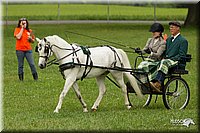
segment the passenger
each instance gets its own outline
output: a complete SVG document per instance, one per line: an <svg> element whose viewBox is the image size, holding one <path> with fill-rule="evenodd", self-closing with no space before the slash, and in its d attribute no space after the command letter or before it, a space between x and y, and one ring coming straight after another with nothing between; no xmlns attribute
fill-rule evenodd
<svg viewBox="0 0 200 133"><path fill-rule="evenodd" d="M165 77L165 76L168 72L169 68L170 68L178 64L178 60L179 62L181 59L181 57L186 57L186 56L188 49L188 41L180 34L181 24L178 22L171 22L169 23L169 27L171 35L171 36L167 38L166 43L166 50L165 54L164 59L161 60L157 68L156 72L154 72L155 78L151 83L152 87L158 91L159 93L161 90L161 85L163 84ZM181 67L185 68L185 64L181 64L183 65Z"/></svg>

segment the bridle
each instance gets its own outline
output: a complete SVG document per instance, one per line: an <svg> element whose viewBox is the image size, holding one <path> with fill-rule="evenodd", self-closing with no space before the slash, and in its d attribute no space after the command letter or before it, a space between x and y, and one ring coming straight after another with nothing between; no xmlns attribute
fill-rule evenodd
<svg viewBox="0 0 200 133"><path fill-rule="evenodd" d="M45 60L46 62L49 58L51 54L52 51L53 53L52 49L52 45L51 47L49 42L47 42L44 47L44 54L47 54L44 56L40 56L38 57L45 58ZM40 47L36 46L35 51L36 52L38 52L39 54L39 52L38 48Z"/></svg>

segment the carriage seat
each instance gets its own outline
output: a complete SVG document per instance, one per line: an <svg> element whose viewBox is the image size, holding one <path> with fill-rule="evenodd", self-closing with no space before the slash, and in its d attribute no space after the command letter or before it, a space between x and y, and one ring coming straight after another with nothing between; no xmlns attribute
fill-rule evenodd
<svg viewBox="0 0 200 133"><path fill-rule="evenodd" d="M188 74L188 70L185 70L185 67L187 62L191 62L191 58L192 60L191 54L187 54L185 57L181 57L181 59L178 63L178 65L169 69L169 74L178 74L183 75L184 74Z"/></svg>

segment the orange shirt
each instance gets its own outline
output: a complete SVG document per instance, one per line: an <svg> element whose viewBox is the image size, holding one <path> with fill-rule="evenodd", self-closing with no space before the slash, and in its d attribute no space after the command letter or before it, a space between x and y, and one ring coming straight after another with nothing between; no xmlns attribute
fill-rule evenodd
<svg viewBox="0 0 200 133"><path fill-rule="evenodd" d="M28 35L29 37L32 33L32 31L30 28L29 31L26 29L24 29L23 33L20 39L16 39L16 50L26 51L31 50L32 50L32 48L30 42L28 42ZM20 32L21 28L15 28L14 35L14 37Z"/></svg>

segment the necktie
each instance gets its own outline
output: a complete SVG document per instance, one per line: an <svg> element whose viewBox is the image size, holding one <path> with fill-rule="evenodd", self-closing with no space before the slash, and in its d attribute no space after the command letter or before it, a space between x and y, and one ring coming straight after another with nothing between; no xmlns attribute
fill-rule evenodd
<svg viewBox="0 0 200 133"><path fill-rule="evenodd" d="M171 43L173 41L174 37L171 37Z"/></svg>

